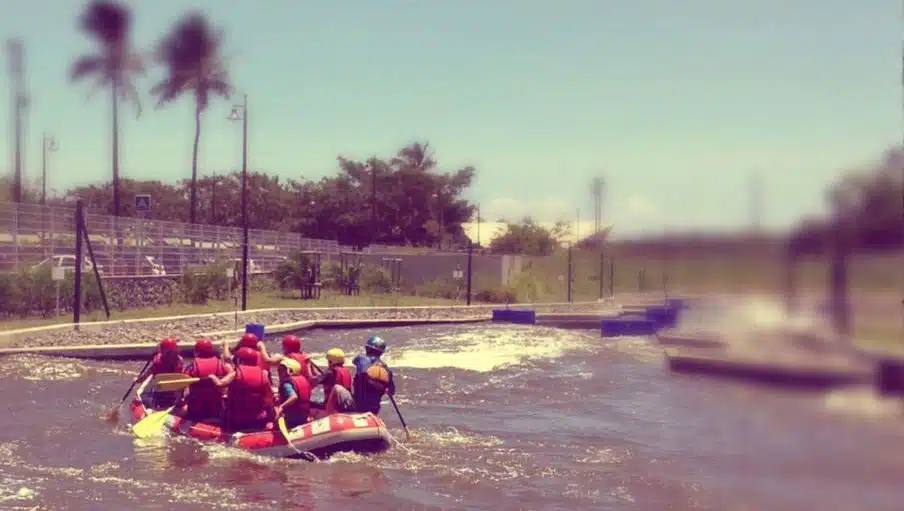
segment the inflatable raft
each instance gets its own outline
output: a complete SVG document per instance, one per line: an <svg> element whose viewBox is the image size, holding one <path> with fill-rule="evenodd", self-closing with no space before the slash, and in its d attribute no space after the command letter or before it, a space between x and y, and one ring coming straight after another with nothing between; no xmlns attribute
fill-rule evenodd
<svg viewBox="0 0 904 511"><path fill-rule="evenodd" d="M261 455L290 458L307 457L311 454L322 459L337 452L349 451L367 453L378 452L388 449L392 438L382 420L372 413L338 413L317 418L322 410L312 409L314 420L289 430L288 434L291 445L274 424L272 429L246 432L231 432L225 429L216 421L197 422L188 420L174 413L167 415L164 420L163 429L172 433L192 438L200 441L215 442L250 451ZM135 423L156 410L147 407L140 397L135 397L130 406L132 417Z"/></svg>

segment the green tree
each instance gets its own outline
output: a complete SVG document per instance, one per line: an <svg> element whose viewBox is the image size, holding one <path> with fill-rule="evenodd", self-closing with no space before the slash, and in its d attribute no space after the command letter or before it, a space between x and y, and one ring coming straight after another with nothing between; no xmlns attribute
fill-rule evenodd
<svg viewBox="0 0 904 511"><path fill-rule="evenodd" d="M130 42L131 22L131 11L126 7L116 2L99 0L89 3L79 21L80 29L100 45L100 53L81 56L74 62L71 71L71 80L74 82L88 76L96 76L96 82L90 93L100 88L109 87L112 113L112 214L120 216L119 135L119 100L129 100L136 106L137 116L141 111L140 99L132 79L137 75L143 75L145 71L143 59L131 50Z"/></svg>
<svg viewBox="0 0 904 511"><path fill-rule="evenodd" d="M202 114L207 107L211 98L218 96L229 99L232 89L225 61L221 53L223 38L222 31L213 29L201 13L189 13L180 20L158 46L157 60L166 67L166 77L152 88L151 93L158 97L158 107L173 102L186 93L194 94L195 104L195 130L192 160L192 172L189 199L190 204L189 221L195 224L197 220L198 190L198 157Z"/></svg>
<svg viewBox="0 0 904 511"><path fill-rule="evenodd" d="M539 256L551 255L560 245L560 237L566 235L567 224L560 222L552 229L548 229L538 224L529 216L516 223L507 222L503 232L493 239L489 248L491 252L505 254L519 254Z"/></svg>

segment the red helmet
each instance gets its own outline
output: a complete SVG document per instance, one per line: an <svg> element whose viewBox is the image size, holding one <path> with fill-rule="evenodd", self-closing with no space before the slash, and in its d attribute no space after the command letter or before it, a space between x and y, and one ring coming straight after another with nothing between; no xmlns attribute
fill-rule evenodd
<svg viewBox="0 0 904 511"><path fill-rule="evenodd" d="M241 339L240 344L241 347L246 347L256 349L259 341L258 337L253 333L248 332L244 334Z"/></svg>
<svg viewBox="0 0 904 511"><path fill-rule="evenodd" d="M296 353L301 353L301 340L299 337L290 334L283 337L282 346L285 354Z"/></svg>
<svg viewBox="0 0 904 511"><path fill-rule="evenodd" d="M206 338L200 338L196 340L194 349L197 354L202 355L212 355L214 352L213 344L211 340Z"/></svg>
<svg viewBox="0 0 904 511"><path fill-rule="evenodd" d="M247 347L242 347L237 351L236 355L239 363L243 365L249 365L253 366L257 365L258 361L258 354L253 350Z"/></svg>
<svg viewBox="0 0 904 511"><path fill-rule="evenodd" d="M178 349L178 344L176 339L171 337L166 337L160 341L159 347L161 351L174 350Z"/></svg>

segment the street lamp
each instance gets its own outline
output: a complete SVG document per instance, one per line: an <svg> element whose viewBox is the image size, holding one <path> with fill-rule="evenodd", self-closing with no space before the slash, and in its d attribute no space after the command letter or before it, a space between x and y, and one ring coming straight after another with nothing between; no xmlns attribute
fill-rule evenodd
<svg viewBox="0 0 904 511"><path fill-rule="evenodd" d="M44 133L42 136L42 185L41 204L42 206L46 205L46 196L47 188L46 190L47 178L47 152L56 152L59 148L55 138Z"/></svg>
<svg viewBox="0 0 904 511"><path fill-rule="evenodd" d="M233 105L232 109L227 119L233 121L242 120L242 196L241 200L242 218L243 237L242 252L242 311L247 310L248 266L248 257L249 235L247 203L248 202L247 173L247 93L243 95L243 103L239 105Z"/></svg>
<svg viewBox="0 0 904 511"><path fill-rule="evenodd" d="M438 245L438 250L442 250L443 237L444 231L444 214L442 200L442 195L441 190L432 194L432 197L437 200L439 222Z"/></svg>

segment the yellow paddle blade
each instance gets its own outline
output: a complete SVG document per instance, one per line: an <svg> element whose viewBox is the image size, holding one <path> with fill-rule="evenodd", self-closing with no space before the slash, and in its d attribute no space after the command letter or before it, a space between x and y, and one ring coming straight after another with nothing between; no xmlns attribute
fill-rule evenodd
<svg viewBox="0 0 904 511"><path fill-rule="evenodd" d="M173 373L161 373L153 376L153 381L158 384L164 382L183 379L188 377L182 373L175 372Z"/></svg>
<svg viewBox="0 0 904 511"><path fill-rule="evenodd" d="M164 424L165 417L175 408L174 406L165 410L153 412L132 426L133 434L139 438L146 438L155 435L160 431Z"/></svg>
<svg viewBox="0 0 904 511"><path fill-rule="evenodd" d="M284 416L280 416L278 420L278 425L279 429L282 434L291 445L291 441L289 438L288 430Z"/></svg>
<svg viewBox="0 0 904 511"><path fill-rule="evenodd" d="M158 382L155 388L161 391L176 391L184 389L197 382L200 381L200 378L191 378L182 376L184 378L171 380L162 382Z"/></svg>

